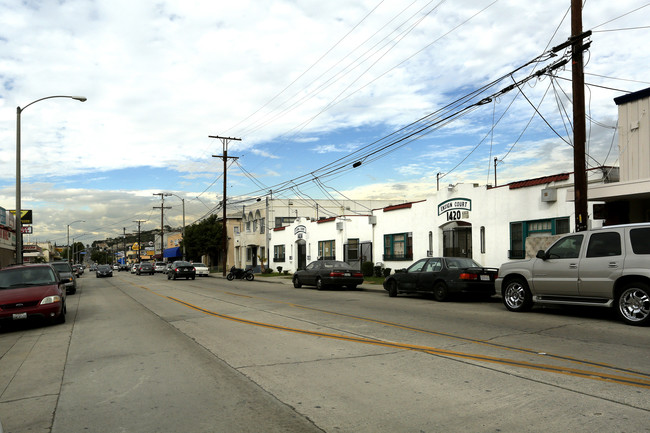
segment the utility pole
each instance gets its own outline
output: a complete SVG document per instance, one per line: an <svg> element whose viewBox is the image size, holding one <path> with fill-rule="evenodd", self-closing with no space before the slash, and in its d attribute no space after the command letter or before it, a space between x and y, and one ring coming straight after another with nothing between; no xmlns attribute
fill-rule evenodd
<svg viewBox="0 0 650 433"><path fill-rule="evenodd" d="M228 143L232 140L241 141L241 138L236 138L216 136L209 136L209 138L216 138L221 140L223 145L223 155L212 155L212 157L218 157L223 159L223 219L222 242L222 272L223 276L226 276L227 257L227 224L226 207L227 179L226 175L227 171L227 162L228 158L236 160L239 157L228 157L227 152Z"/></svg>
<svg viewBox="0 0 650 433"><path fill-rule="evenodd" d="M126 228L124 226L123 228L123 253L124 263L122 264L126 265L127 263L126 245L125 242L126 233L125 232Z"/></svg>
<svg viewBox="0 0 650 433"><path fill-rule="evenodd" d="M145 221L143 220L135 220L137 221L132 221L138 224L138 248L137 259L137 263L140 263L141 259L141 246L142 248L141 239L141 229L140 231L141 223Z"/></svg>
<svg viewBox="0 0 650 433"><path fill-rule="evenodd" d="M576 232L587 230L588 226L587 183L585 153L585 147L586 135L584 83L583 45L582 18L582 0L571 0L571 33L572 55L572 81L573 103L574 147L574 183L575 199L574 203L575 213L575 226Z"/></svg>
<svg viewBox="0 0 650 433"><path fill-rule="evenodd" d="M164 253L164 209L171 209L171 207L165 207L164 205L164 201L165 193L153 193L153 195L159 195L161 198L161 206L157 207L153 207L153 209L160 209L161 211L161 230L160 234L161 238L160 242L161 248L161 261L162 261Z"/></svg>

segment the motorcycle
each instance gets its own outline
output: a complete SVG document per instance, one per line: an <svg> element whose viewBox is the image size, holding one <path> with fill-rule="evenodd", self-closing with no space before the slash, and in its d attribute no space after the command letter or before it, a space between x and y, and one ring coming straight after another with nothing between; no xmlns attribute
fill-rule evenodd
<svg viewBox="0 0 650 433"><path fill-rule="evenodd" d="M230 281L237 279L245 279L248 281L254 281L254 275L252 269L246 269L236 268L234 265L230 270L226 277Z"/></svg>

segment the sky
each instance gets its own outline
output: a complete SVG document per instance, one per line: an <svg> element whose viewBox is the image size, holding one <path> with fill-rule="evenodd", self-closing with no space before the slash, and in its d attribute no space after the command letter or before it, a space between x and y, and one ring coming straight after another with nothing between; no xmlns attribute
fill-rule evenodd
<svg viewBox="0 0 650 433"><path fill-rule="evenodd" d="M227 207L231 209L271 193L274 198L414 201L428 197L440 185L463 183L495 184L495 157L498 184L573 171L571 67L564 49L549 57L549 51L571 37L570 0L523 2L515 0L332 0L328 1L288 0L248 1L0 0L0 207L15 209L17 106L21 108L21 208L33 210L33 234L25 236L24 243L50 241L62 246L69 239L86 243L137 231L138 219L143 231L160 227L161 192L165 192L165 225L181 227L183 198L187 225L218 211L223 195L223 154L227 146ZM617 108L613 98L649 87L650 2L639 0L585 0L582 29L593 31L585 58L588 167L618 164ZM84 103L66 96L85 96Z"/></svg>

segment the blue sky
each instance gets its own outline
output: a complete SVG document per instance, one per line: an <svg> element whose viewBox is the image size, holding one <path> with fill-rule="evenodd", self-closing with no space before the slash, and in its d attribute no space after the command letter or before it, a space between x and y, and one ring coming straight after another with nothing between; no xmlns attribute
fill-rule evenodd
<svg viewBox="0 0 650 433"><path fill-rule="evenodd" d="M38 102L22 112L22 208L34 210L34 233L28 240L65 242L67 224L76 220L72 233L86 243L136 230L135 220L144 220L143 229L157 228L161 218L152 208L161 204L157 192L171 192L185 199L188 223L202 217L222 199L222 177L222 143L209 135L242 138L229 143L229 155L239 159L228 168L228 196L237 199L259 196L265 191L276 188L275 197L343 195L355 199L421 199L435 189L437 172L444 183L494 183L494 157L498 159L498 183L572 171L571 124L563 114L571 112L571 67L558 68L554 79L544 74L456 118L458 112L556 60L551 58L524 68L509 78L508 74L570 37L569 1L526 2L493 0L427 1L374 0L360 1L148 1L0 1L0 205L8 210L15 207L15 155L16 107L50 95L83 95L87 102L61 98ZM594 30L586 60L588 140L589 163L617 165L617 111L613 98L650 86L647 70L650 53L642 48L650 37L647 18L650 6L646 1L622 0L617 2L585 1L582 28ZM452 118L412 141L400 142L375 153L391 134L501 77L506 78L485 92L445 113ZM164 204L174 206L166 215L167 224L181 226L180 199L169 196ZM295 178L311 180L292 190L285 185ZM334 172L318 171L336 161L343 161ZM351 169L355 155L363 155L361 167Z"/></svg>

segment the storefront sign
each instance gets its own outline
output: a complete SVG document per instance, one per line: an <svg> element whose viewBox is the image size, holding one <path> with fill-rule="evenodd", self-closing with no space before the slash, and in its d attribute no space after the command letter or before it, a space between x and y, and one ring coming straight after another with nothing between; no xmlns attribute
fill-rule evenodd
<svg viewBox="0 0 650 433"><path fill-rule="evenodd" d="M471 211L471 200L463 198L456 198L454 199L446 200L438 205L438 215L441 215L446 212L457 210L461 211L463 210L467 211Z"/></svg>
<svg viewBox="0 0 650 433"><path fill-rule="evenodd" d="M304 239L302 238L306 237L306 226L302 225L298 225L300 226L296 226L294 230L294 233L298 239Z"/></svg>
<svg viewBox="0 0 650 433"><path fill-rule="evenodd" d="M471 211L471 200L463 198L457 198L453 199L447 200L438 205L438 215L446 214L447 221L454 221L469 218L469 211Z"/></svg>

